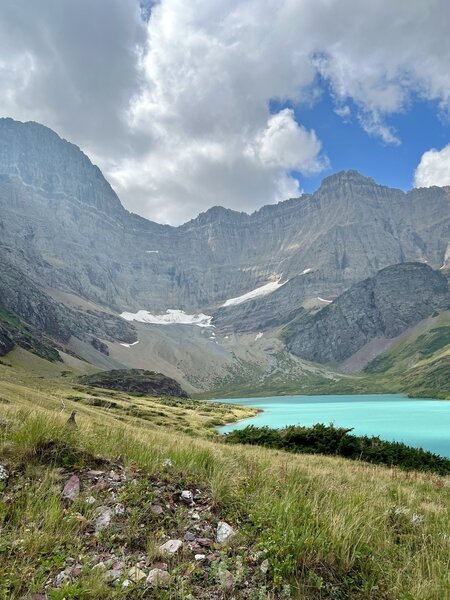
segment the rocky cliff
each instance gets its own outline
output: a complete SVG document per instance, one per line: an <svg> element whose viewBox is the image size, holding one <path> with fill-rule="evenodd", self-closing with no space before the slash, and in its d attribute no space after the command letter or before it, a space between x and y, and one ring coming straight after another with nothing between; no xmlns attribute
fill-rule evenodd
<svg viewBox="0 0 450 600"><path fill-rule="evenodd" d="M213 311L228 299L246 293L270 281L299 279L307 269L308 274L292 297L283 299L288 312L316 296L335 297L354 283L389 265L409 261L427 261L432 267L440 267L444 262L450 238L450 192L448 188L419 189L407 193L381 186L354 171L343 172L326 178L316 193L263 208L251 215L215 207L180 227L159 225L127 212L101 173L78 148L41 125L0 119L0 224L1 240L15 266L42 286L70 292L118 311L127 308L161 311L170 308ZM268 298L259 307L261 323L269 319L271 307L263 308Z"/></svg>
<svg viewBox="0 0 450 600"><path fill-rule="evenodd" d="M422 263L406 263L382 269L377 275L356 284L323 309L312 315L302 310L297 316L284 330L284 338L290 351L303 358L320 363L339 362L351 356L367 343L378 337L394 338L411 326L431 315L437 310L443 310L450 307L450 296L448 282L443 274Z"/></svg>

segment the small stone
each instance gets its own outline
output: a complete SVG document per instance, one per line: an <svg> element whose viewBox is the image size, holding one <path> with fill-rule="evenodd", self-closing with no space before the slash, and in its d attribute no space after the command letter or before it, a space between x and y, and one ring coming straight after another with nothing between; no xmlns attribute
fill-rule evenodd
<svg viewBox="0 0 450 600"><path fill-rule="evenodd" d="M110 581L114 581L120 578L122 574L122 570L120 569L109 569L105 574L106 579Z"/></svg>
<svg viewBox="0 0 450 600"><path fill-rule="evenodd" d="M8 479L9 475L7 471L3 465L0 465L0 481L5 481Z"/></svg>
<svg viewBox="0 0 450 600"><path fill-rule="evenodd" d="M184 543L180 540L168 540L167 542L163 544L159 547L159 551L162 553L170 554L174 554L178 552Z"/></svg>
<svg viewBox="0 0 450 600"><path fill-rule="evenodd" d="M173 467L173 463L171 459L169 458L165 458L163 462L163 467L168 468L169 468Z"/></svg>
<svg viewBox="0 0 450 600"><path fill-rule="evenodd" d="M157 587L165 584L169 582L170 578L170 574L165 570L155 568L150 571L148 577L147 575L146 583L153 587Z"/></svg>
<svg viewBox="0 0 450 600"><path fill-rule="evenodd" d="M129 579L125 579L122 583L122 587L125 588L129 587L131 585L131 581Z"/></svg>
<svg viewBox="0 0 450 600"><path fill-rule="evenodd" d="M73 502L78 496L80 492L80 480L78 476L74 475L69 478L69 479L65 485L62 494L62 498L71 502Z"/></svg>
<svg viewBox="0 0 450 600"><path fill-rule="evenodd" d="M156 515L158 516L162 514L164 511L163 507L161 505L157 504L151 506L151 512Z"/></svg>
<svg viewBox="0 0 450 600"><path fill-rule="evenodd" d="M189 505L191 505L194 503L193 496L192 492L189 490L183 490L181 494L181 500L185 503Z"/></svg>
<svg viewBox="0 0 450 600"><path fill-rule="evenodd" d="M260 571L264 574L267 574L269 567L269 563L268 559L266 559L261 563L260 567Z"/></svg>
<svg viewBox="0 0 450 600"><path fill-rule="evenodd" d="M55 587L61 587L65 581L69 581L70 577L69 573L65 570L59 573L55 578L54 583Z"/></svg>
<svg viewBox="0 0 450 600"><path fill-rule="evenodd" d="M71 568L70 573L71 577L76 578L81 574L82 569L82 565L81 564L77 564Z"/></svg>
<svg viewBox="0 0 450 600"><path fill-rule="evenodd" d="M114 513L117 515L121 515L125 514L125 506L121 503L119 503L115 505L114 509Z"/></svg>
<svg viewBox="0 0 450 600"><path fill-rule="evenodd" d="M220 521L217 526L216 539L217 543L222 543L230 539L235 533L234 529L230 525L224 521Z"/></svg>
<svg viewBox="0 0 450 600"><path fill-rule="evenodd" d="M184 536L184 540L187 542L191 542L195 541L196 537L193 533L189 532L187 532Z"/></svg>
<svg viewBox="0 0 450 600"><path fill-rule="evenodd" d="M105 562L101 561L100 561L91 568L95 569L104 570L107 568Z"/></svg>
<svg viewBox="0 0 450 600"><path fill-rule="evenodd" d="M208 547L212 546L213 542L211 539L207 538L198 538L197 541L200 546L204 547Z"/></svg>
<svg viewBox="0 0 450 600"><path fill-rule="evenodd" d="M198 561L202 562L206 560L206 555L204 554L195 554L194 558L197 562Z"/></svg>
<svg viewBox="0 0 450 600"><path fill-rule="evenodd" d="M231 591L233 588L235 584L235 580L233 575L230 571L226 570L223 574L221 583L224 590L227 591Z"/></svg>
<svg viewBox="0 0 450 600"><path fill-rule="evenodd" d="M103 506L98 508L98 512L100 513L95 522L95 530L97 533L103 530L109 526L112 518L112 510L107 507Z"/></svg>
<svg viewBox="0 0 450 600"><path fill-rule="evenodd" d="M135 566L128 571L128 576L133 582L137 583L142 580L146 578L146 575L139 567Z"/></svg>
<svg viewBox="0 0 450 600"><path fill-rule="evenodd" d="M96 500L95 497L91 496L89 496L85 499L85 503L90 505L95 504Z"/></svg>

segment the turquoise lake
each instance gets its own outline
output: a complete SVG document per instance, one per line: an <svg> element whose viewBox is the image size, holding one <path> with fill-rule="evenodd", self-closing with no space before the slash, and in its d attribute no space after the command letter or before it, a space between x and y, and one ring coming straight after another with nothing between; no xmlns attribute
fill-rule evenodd
<svg viewBox="0 0 450 600"><path fill-rule="evenodd" d="M218 431L224 433L250 425L280 428L289 425L304 425L308 426L318 423L328 424L332 421L335 426L354 427L353 434L374 435L386 440L403 442L413 447L420 447L450 458L450 401L444 401L428 399L413 399L400 395L382 394L378 395L335 395L313 396L292 396L225 399L216 401L255 407L264 411L255 417L222 427Z"/></svg>

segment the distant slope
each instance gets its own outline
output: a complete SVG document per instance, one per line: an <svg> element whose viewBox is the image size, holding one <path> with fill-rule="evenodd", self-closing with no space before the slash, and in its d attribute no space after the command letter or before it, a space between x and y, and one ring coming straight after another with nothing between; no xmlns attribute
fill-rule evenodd
<svg viewBox="0 0 450 600"><path fill-rule="evenodd" d="M302 358L321 363L340 362L351 356L366 344L378 337L394 338L413 325L432 315L434 311L447 309L450 304L450 295L447 279L439 272L422 263L405 263L383 269L374 276L354 285L330 304L315 314L302 312L284 329L284 338L289 350Z"/></svg>
<svg viewBox="0 0 450 600"><path fill-rule="evenodd" d="M368 376L381 377L396 383L401 389L417 396L450 398L450 312L447 311L436 317L423 322L417 331L398 344L369 363L364 371Z"/></svg>

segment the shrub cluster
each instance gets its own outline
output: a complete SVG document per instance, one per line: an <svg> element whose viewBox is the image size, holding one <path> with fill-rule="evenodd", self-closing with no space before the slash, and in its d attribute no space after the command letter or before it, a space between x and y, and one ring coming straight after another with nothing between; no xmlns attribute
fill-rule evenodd
<svg viewBox="0 0 450 600"><path fill-rule="evenodd" d="M238 443L264 446L297 453L320 454L337 456L374 463L398 466L407 470L432 471L444 476L450 474L450 460L419 448L410 447L402 443L385 441L378 437L358 436L351 434L352 429L338 428L330 425L317 424L311 427L291 426L280 429L250 426L240 430L235 430L223 436L227 443Z"/></svg>

